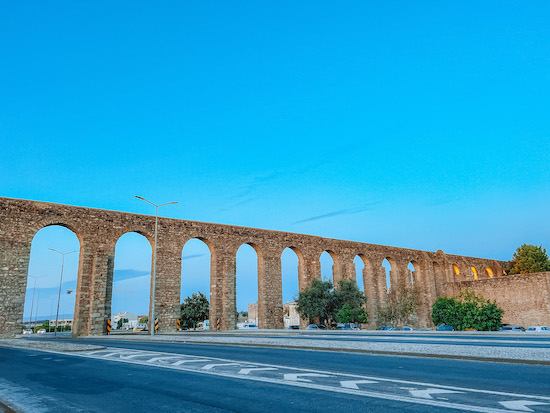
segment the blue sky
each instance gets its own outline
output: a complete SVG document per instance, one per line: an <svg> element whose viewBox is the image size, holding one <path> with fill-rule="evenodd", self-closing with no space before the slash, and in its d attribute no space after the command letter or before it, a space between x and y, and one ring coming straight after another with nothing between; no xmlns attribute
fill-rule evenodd
<svg viewBox="0 0 550 413"><path fill-rule="evenodd" d="M133 198L136 193L158 203L178 200L180 204L163 208L160 213L170 217L297 232L381 244L508 260L522 242L550 246L550 116L550 26L550 5L544 2L350 2L339 4L325 1L281 2L167 2L154 6L147 2L46 3L29 1L5 3L0 18L0 144L0 196L5 196L149 214L154 212L150 206ZM137 237L128 240L128 258L117 257L117 277L125 269L147 279L149 255ZM120 293L123 308L142 301L136 293ZM37 269L57 274L60 269L37 257ZM188 255L204 255L183 261L199 263L208 258L198 245ZM239 290L246 300L254 298L250 280ZM243 247L245 267L253 267L254 254ZM47 236L46 244L70 242L59 234ZM136 283L119 290L142 290L148 282Z"/></svg>

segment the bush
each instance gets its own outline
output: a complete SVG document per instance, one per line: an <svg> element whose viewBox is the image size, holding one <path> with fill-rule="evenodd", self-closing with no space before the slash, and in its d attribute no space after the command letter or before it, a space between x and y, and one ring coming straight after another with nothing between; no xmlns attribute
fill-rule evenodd
<svg viewBox="0 0 550 413"><path fill-rule="evenodd" d="M432 319L435 325L444 324L451 326L460 331L468 329L473 329L481 331L497 331L501 326L503 310L496 305L496 302L487 300L480 296L476 296L473 291L465 290L458 295L452 298L438 298L432 307Z"/></svg>

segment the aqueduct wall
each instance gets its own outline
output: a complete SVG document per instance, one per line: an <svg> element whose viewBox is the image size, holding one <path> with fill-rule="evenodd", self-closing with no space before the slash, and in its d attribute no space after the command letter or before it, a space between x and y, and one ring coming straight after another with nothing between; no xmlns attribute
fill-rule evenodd
<svg viewBox="0 0 550 413"><path fill-rule="evenodd" d="M419 326L429 326L431 307L436 297L446 295L449 283L472 280L472 270L478 278L501 277L505 263L493 260L452 255L446 255L443 251L431 252L325 238L307 235L235 226L165 218L159 218L158 225L157 268L155 314L160 319L160 331L175 331L180 305L181 255L183 247L188 240L198 238L207 244L211 252L210 320L219 320L223 330L236 328L236 252L241 245L248 244L254 247L258 255L258 315L260 328L283 328L281 254L287 246L295 251L299 259L299 289L305 289L314 278L320 278L320 255L327 250L334 260L333 275L335 285L340 279L356 279L354 259L358 254L364 262L363 279L371 328L376 326L376 313L378 305L384 301L387 293L385 268L381 264L387 258L392 267L390 278L392 288L411 283L411 273L407 266L412 262L415 268L413 279L420 291L422 305L418 312ZM0 337L9 337L19 332L23 317L25 294L32 239L40 229L53 225L61 225L73 231L80 241L80 251L73 335L106 334L106 320L110 317L116 241L125 233L136 232L145 236L153 246L155 217L128 213L0 197ZM211 321L211 328L215 328L215 322Z"/></svg>

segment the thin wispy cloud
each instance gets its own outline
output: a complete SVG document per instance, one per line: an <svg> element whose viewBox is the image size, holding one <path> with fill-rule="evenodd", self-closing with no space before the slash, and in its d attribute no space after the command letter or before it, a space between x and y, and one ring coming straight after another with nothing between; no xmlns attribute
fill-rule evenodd
<svg viewBox="0 0 550 413"><path fill-rule="evenodd" d="M377 201L362 207L345 209L341 210L335 211L321 215L311 217L301 220L295 222L292 224L299 224L307 222L330 218L338 216L356 214L375 209L375 206L381 204L383 201Z"/></svg>
<svg viewBox="0 0 550 413"><path fill-rule="evenodd" d="M297 168L271 171L265 173L252 176L248 182L240 188L240 192L228 198L228 205L218 210L221 212L225 212L235 208L257 200L261 198L261 194L265 187L270 183L284 178L290 176L294 177L319 168L329 162L326 161L320 161Z"/></svg>
<svg viewBox="0 0 550 413"><path fill-rule="evenodd" d="M206 254L192 254L194 255L190 255L182 256L182 260L185 260L197 258L204 256Z"/></svg>

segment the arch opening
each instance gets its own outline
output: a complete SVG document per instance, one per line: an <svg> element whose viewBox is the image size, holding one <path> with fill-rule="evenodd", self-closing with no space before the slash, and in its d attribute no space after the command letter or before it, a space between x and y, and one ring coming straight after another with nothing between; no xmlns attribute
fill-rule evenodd
<svg viewBox="0 0 550 413"><path fill-rule="evenodd" d="M477 269L473 266L470 267L471 276L472 276L475 281L476 279L477 281L478 277Z"/></svg>
<svg viewBox="0 0 550 413"><path fill-rule="evenodd" d="M115 256L111 295L110 316L112 329L133 331L141 321L148 320L151 302L151 286L152 280L151 276L153 248L150 242L145 236L135 232L129 232L122 235L117 241L115 248Z"/></svg>
<svg viewBox="0 0 550 413"><path fill-rule="evenodd" d="M186 299L192 298L194 293L198 295L203 294L210 305L211 266L212 258L211 247L208 241L199 237L188 240L185 244L182 249L181 261L180 308ZM181 319L182 328L192 328L207 329L207 325L206 320L209 320L209 312L206 313L202 320L198 321Z"/></svg>
<svg viewBox="0 0 550 413"><path fill-rule="evenodd" d="M354 257L354 261L356 276L356 280L359 290L364 292L365 290L365 281L363 276L364 270L366 266L366 257L360 254L359 254Z"/></svg>
<svg viewBox="0 0 550 413"><path fill-rule="evenodd" d="M296 305L295 300L299 292L300 276L300 266L303 261L302 255L300 251L294 247L289 247L284 249L281 255L282 294L283 312L283 323L285 328L289 328L291 326L299 326L300 322L300 317L296 310Z"/></svg>
<svg viewBox="0 0 550 413"><path fill-rule="evenodd" d="M385 269L386 279L386 293L389 293L391 289L391 277L392 265L390 262L390 258L385 258L382 263L382 267Z"/></svg>
<svg viewBox="0 0 550 413"><path fill-rule="evenodd" d="M330 280L334 286L334 266L336 263L336 257L333 251L326 250L321 253L319 258L321 278L324 280Z"/></svg>
<svg viewBox="0 0 550 413"><path fill-rule="evenodd" d="M460 272L459 267L455 264L452 265L453 272L454 270L455 275L460 275Z"/></svg>
<svg viewBox="0 0 550 413"><path fill-rule="evenodd" d="M416 261L410 261L408 264L407 268L409 272L410 276L410 284L413 285L414 285L416 281L418 264Z"/></svg>
<svg viewBox="0 0 550 413"><path fill-rule="evenodd" d="M491 278L495 275L494 274L491 268L487 267L486 270L487 273L490 278Z"/></svg>
<svg viewBox="0 0 550 413"><path fill-rule="evenodd" d="M77 292L77 281L81 243L79 235L65 225L48 225L37 232L32 240L25 296L23 320L25 327L37 330L43 328L47 331L54 331L57 311L57 304L59 300L58 330L65 331L72 331Z"/></svg>
<svg viewBox="0 0 550 413"><path fill-rule="evenodd" d="M241 245L237 251L236 258L236 287L235 291L236 299L236 314L237 328L242 327L243 323L252 323L258 326L258 263L261 258L261 252L257 246L251 243L247 243Z"/></svg>

